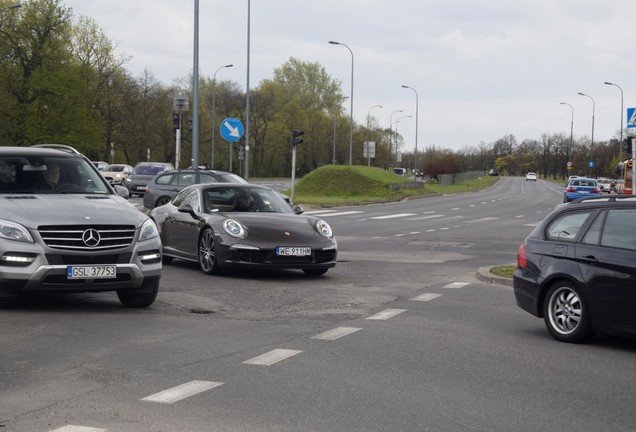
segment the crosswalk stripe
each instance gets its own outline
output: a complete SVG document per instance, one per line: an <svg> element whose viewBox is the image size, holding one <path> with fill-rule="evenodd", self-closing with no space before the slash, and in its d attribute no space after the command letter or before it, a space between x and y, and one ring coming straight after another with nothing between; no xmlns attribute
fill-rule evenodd
<svg viewBox="0 0 636 432"><path fill-rule="evenodd" d="M143 401L163 403L171 404L200 393L222 385L224 383L217 382L193 380L189 382L154 394L141 399Z"/></svg>

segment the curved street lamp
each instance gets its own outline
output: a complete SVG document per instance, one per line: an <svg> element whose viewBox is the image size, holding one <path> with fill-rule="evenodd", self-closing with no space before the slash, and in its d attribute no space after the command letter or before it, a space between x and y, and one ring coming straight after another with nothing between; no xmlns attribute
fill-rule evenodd
<svg viewBox="0 0 636 432"><path fill-rule="evenodd" d="M419 99L417 91L413 88L409 86L405 85L402 85L403 88L406 88L411 90L415 93L416 99L416 112L415 116L416 118L415 141L415 158L414 165L415 163L414 169L418 169L418 121L419 117L418 112L419 103Z"/></svg>
<svg viewBox="0 0 636 432"><path fill-rule="evenodd" d="M620 90L621 96L620 121L621 121L620 129L619 160L621 163L623 160L622 152L623 146L623 114L624 110L623 97L623 92L622 88L618 85L614 83L608 82L604 82L604 84L614 86L616 87ZM622 176L622 168L621 169L621 178ZM622 163L621 166L622 167Z"/></svg>
<svg viewBox="0 0 636 432"><path fill-rule="evenodd" d="M354 77L354 56L352 50L345 44L340 42L334 41L329 41L330 44L339 45L346 47L349 51L351 55L351 81L350 104L350 132L349 155L349 165L352 165L353 143L353 99Z"/></svg>
<svg viewBox="0 0 636 432"><path fill-rule="evenodd" d="M595 102L593 98L589 95L585 94L581 92L578 92L579 95L587 97L592 101L593 108L592 111L592 122L591 141L590 156L592 160L594 159L593 155L594 147L594 135L595 113Z"/></svg>
<svg viewBox="0 0 636 432"><path fill-rule="evenodd" d="M211 154L210 161L210 169L214 168L215 139L216 131L215 119L216 101L216 75L221 69L233 67L233 64L229 64L220 67L216 70L213 76L213 87L212 110L211 116L212 126ZM231 142L230 144L230 152L231 150Z"/></svg>
<svg viewBox="0 0 636 432"><path fill-rule="evenodd" d="M370 137L370 131L370 113L373 108L383 108L383 106L381 105L374 105L369 108L367 116L367 134L368 132ZM368 166L370 166L370 155L371 153L369 148L366 149L367 153L367 156Z"/></svg>
<svg viewBox="0 0 636 432"><path fill-rule="evenodd" d="M568 147L567 158L569 162L570 160L570 152L573 147L573 127L574 113L574 109L572 105L566 102L560 102L561 105L566 105L570 107L571 111L571 131L570 146Z"/></svg>
<svg viewBox="0 0 636 432"><path fill-rule="evenodd" d="M390 146L389 148L390 152L389 159L389 164L392 165L393 163L392 157L393 141L393 122L392 118L395 113L399 113L404 111L402 110L396 110L391 113L390 118Z"/></svg>
<svg viewBox="0 0 636 432"><path fill-rule="evenodd" d="M403 116L396 119L395 124L395 134L397 135L398 133L397 128L397 124L403 119L407 118L411 118L414 116L410 115L406 115L408 116ZM398 156L397 140L395 143L395 147L396 165L397 165L398 160L397 154Z"/></svg>

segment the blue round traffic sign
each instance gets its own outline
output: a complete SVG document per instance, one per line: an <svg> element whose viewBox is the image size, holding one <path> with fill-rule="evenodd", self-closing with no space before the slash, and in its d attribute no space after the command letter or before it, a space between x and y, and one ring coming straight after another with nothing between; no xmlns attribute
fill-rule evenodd
<svg viewBox="0 0 636 432"><path fill-rule="evenodd" d="M227 118L221 122L220 127L220 133L223 139L229 142L234 142L239 140L243 136L244 130L243 126L240 120L233 118Z"/></svg>

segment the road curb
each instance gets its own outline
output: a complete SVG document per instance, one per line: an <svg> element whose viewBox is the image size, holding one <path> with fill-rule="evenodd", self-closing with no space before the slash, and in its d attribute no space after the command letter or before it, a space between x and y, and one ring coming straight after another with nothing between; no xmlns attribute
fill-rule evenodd
<svg viewBox="0 0 636 432"><path fill-rule="evenodd" d="M477 270L476 275L477 279L487 283L508 286L512 287L512 279L510 278L503 277L490 273L490 267L482 267Z"/></svg>

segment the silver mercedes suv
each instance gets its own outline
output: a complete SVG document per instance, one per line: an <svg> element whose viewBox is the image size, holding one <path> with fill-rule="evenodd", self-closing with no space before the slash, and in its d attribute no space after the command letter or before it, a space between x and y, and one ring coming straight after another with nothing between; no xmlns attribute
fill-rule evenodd
<svg viewBox="0 0 636 432"><path fill-rule="evenodd" d="M30 147L0 147L0 305L9 299L30 292L98 292L115 291L121 303L127 307L147 307L155 301L158 292L161 273L161 243L155 223L127 200L128 192L125 187L109 185L90 161L71 147L59 145L41 145Z"/></svg>

